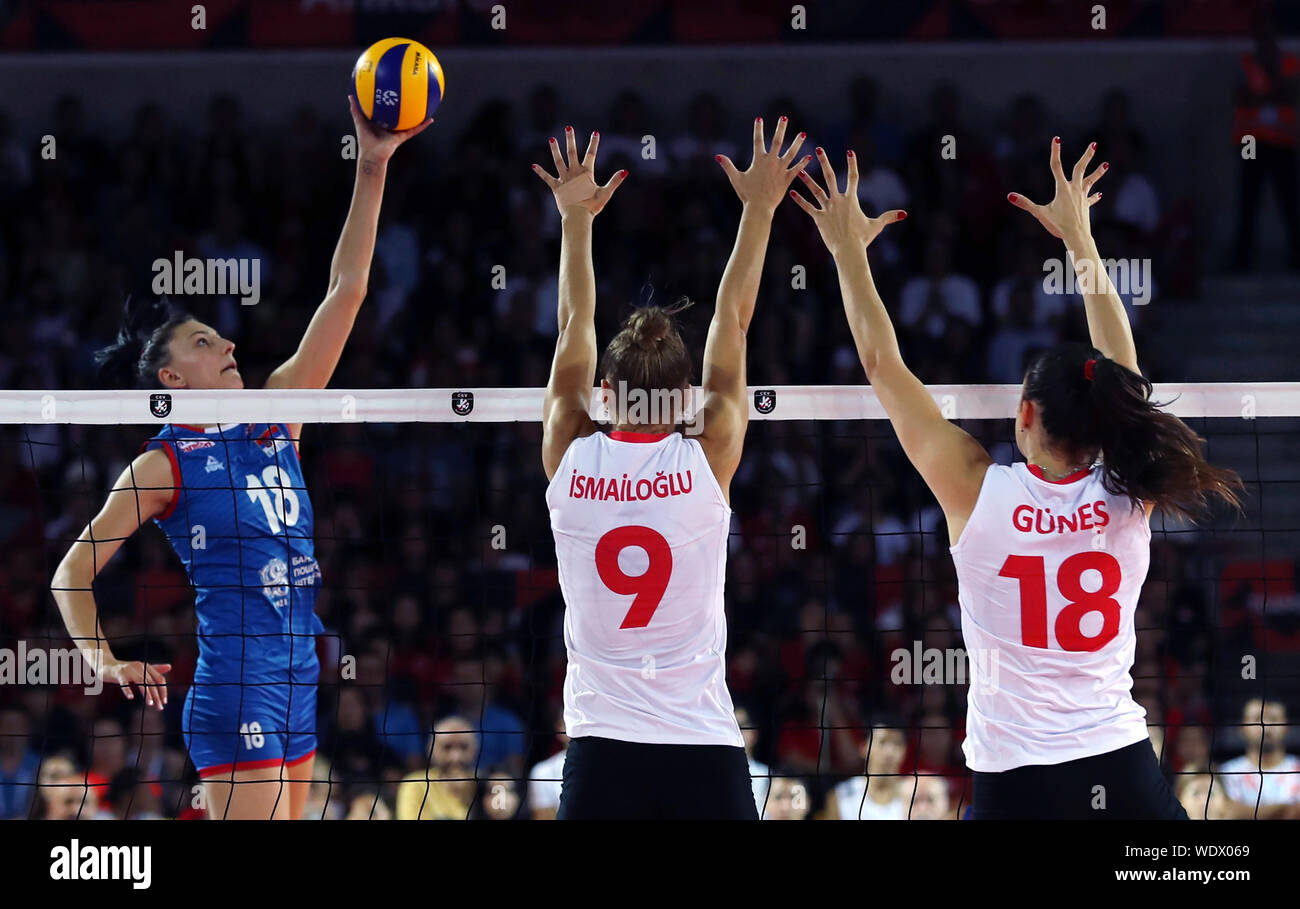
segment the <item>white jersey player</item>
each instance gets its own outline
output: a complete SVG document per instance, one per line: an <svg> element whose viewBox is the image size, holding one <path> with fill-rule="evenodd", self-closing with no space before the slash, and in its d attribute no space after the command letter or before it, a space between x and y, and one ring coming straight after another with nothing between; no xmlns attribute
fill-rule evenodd
<svg viewBox="0 0 1300 909"><path fill-rule="evenodd" d="M704 353L703 400L689 439L675 429L684 419L693 366L672 317L681 307L646 306L630 315L606 349L600 372L604 400L612 415L613 431L602 435L589 415L597 367L594 276L591 253L592 222L626 174L622 171L601 188L592 177L599 136L594 134L580 163L572 128L566 128L567 158L551 139L556 178L535 164L534 169L553 191L562 219L557 345L543 410L543 463L549 482L547 496L566 608L564 629L568 659L563 714L570 741L564 764L558 819L757 818L746 754L726 683L724 590L730 482L739 464L749 414L745 378L746 335L753 314L773 212L808 159L794 161L802 134L780 155L787 123L783 116L768 151L761 122L755 120L753 165L743 173L721 155L718 160L744 205L736 242L719 291Z"/></svg>
<svg viewBox="0 0 1300 909"><path fill-rule="evenodd" d="M798 197L836 260L846 312L864 368L907 454L945 512L957 574L965 646L973 667L964 749L973 774L974 817L1186 818L1161 773L1146 733L1143 709L1132 700L1130 670L1134 655L1133 613L1149 561L1149 517L1154 507L1185 516L1202 513L1211 494L1236 505L1237 475L1206 462L1196 433L1149 401L1152 385L1140 375L1128 318L1091 237L1089 209L1099 196L1089 193L1108 165L1087 171L1096 143L1084 153L1067 181L1056 139L1049 155L1057 193L1049 205L1037 205L1013 193L1008 200L1031 213L1067 247L1079 276L1093 346L1065 345L1048 350L1029 366L1016 416L1016 442L1028 465L996 466L979 442L946 419L927 390L904 364L890 319L873 283L865 250L886 225L904 218L902 211L868 219L857 202L857 162L849 151L847 190L840 193L828 160L818 151L826 189L802 173L816 203Z"/></svg>

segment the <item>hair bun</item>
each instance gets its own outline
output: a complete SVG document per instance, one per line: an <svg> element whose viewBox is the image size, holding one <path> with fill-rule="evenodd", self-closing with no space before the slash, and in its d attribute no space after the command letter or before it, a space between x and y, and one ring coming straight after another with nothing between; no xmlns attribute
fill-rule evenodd
<svg viewBox="0 0 1300 909"><path fill-rule="evenodd" d="M652 349L672 331L672 319L663 308L656 306L647 306L639 309L628 319L626 329L630 332L633 342L639 349L647 351Z"/></svg>

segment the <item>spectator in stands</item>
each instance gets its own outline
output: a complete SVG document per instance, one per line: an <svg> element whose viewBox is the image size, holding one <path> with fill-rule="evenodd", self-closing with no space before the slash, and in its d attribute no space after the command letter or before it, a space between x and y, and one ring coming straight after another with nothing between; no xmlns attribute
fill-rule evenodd
<svg viewBox="0 0 1300 909"><path fill-rule="evenodd" d="M526 746L526 737L523 723L515 713L496 699L498 660L475 658L457 662L448 683L450 696L458 715L469 719L479 733L479 767L507 768L513 773L522 773Z"/></svg>
<svg viewBox="0 0 1300 909"><path fill-rule="evenodd" d="M42 764L38 778L39 790L32 817L40 819L55 820L93 819L98 812L98 804L93 792L86 787L84 775L79 772L73 760L65 755L48 756Z"/></svg>
<svg viewBox="0 0 1300 909"><path fill-rule="evenodd" d="M950 804L950 794L948 781L942 776L921 774L915 778L914 793L911 801L909 819L914 820L953 820L955 813Z"/></svg>
<svg viewBox="0 0 1300 909"><path fill-rule="evenodd" d="M350 801L345 820L393 820L393 813L385 801L380 798L376 790L368 788L355 794ZM420 807L420 813L418 819L464 819L464 815L441 818L437 818L425 813L425 807ZM399 814L398 819L405 819Z"/></svg>
<svg viewBox="0 0 1300 909"><path fill-rule="evenodd" d="M812 805L807 785L801 778L776 771L771 778L771 785L766 810L762 816L762 820L806 820Z"/></svg>
<svg viewBox="0 0 1300 909"><path fill-rule="evenodd" d="M671 140L669 151L676 166L690 168L713 167L713 157L720 154L735 160L740 152L738 146L727 134L727 123L725 111L714 94L702 92L692 98L687 109L687 133Z"/></svg>
<svg viewBox="0 0 1300 909"><path fill-rule="evenodd" d="M1240 156L1240 189L1238 198L1233 268L1243 271L1249 267L1254 245L1256 220L1261 212L1260 197L1266 181L1273 184L1287 234L1287 251L1291 270L1300 269L1300 181L1297 176L1300 159L1296 148L1300 139L1297 106L1300 89L1300 57L1280 50L1274 25L1267 12L1260 12L1252 24L1255 48L1240 57L1241 72L1236 88L1236 106L1233 131L1234 155ZM1254 156L1248 156L1242 141L1253 138Z"/></svg>
<svg viewBox="0 0 1300 909"><path fill-rule="evenodd" d="M118 772L113 778L108 787L108 800L113 806L113 815L116 820L155 820L162 819L159 799L160 787L146 780L142 772L135 767L127 766Z"/></svg>
<svg viewBox="0 0 1300 909"><path fill-rule="evenodd" d="M108 811L117 810L111 799L110 785L115 776L126 767L126 733L121 723L114 717L101 717L94 722L90 745L89 768L87 781L98 797L101 808Z"/></svg>
<svg viewBox="0 0 1300 909"><path fill-rule="evenodd" d="M478 749L473 725L461 716L448 716L435 725L429 748L430 761L427 769L406 775L398 788L396 816L398 820L467 820L476 792L475 765Z"/></svg>
<svg viewBox="0 0 1300 909"><path fill-rule="evenodd" d="M612 104L606 119L610 126L608 132L602 132L600 148L606 166L617 168L630 165L635 166L640 174L653 177L662 176L668 173L670 153L667 135L659 133L651 127L649 112L642 96L634 91L626 90L619 93ZM647 136L655 140L654 157L647 157L650 146L646 141ZM658 148L659 141L664 141L665 147Z"/></svg>
<svg viewBox="0 0 1300 909"><path fill-rule="evenodd" d="M1245 744L1244 754L1223 763L1219 769L1226 795L1236 803L1254 811L1257 806L1300 806L1300 757L1286 753L1287 714L1285 705L1280 702L1256 697L1246 701L1241 716L1241 731Z"/></svg>
<svg viewBox="0 0 1300 909"><path fill-rule="evenodd" d="M26 712L14 705L0 706L0 819L28 818L35 792L41 757L30 747L31 725Z"/></svg>
<svg viewBox="0 0 1300 909"><path fill-rule="evenodd" d="M569 739L566 733L562 713L557 713L555 724L555 738L560 746L559 750L534 765L529 774L528 783L528 805L531 816L534 820L554 820L557 812L562 788L563 770Z"/></svg>
<svg viewBox="0 0 1300 909"><path fill-rule="evenodd" d="M954 322L964 322L969 327L975 326L982 318L979 288L971 278L953 271L951 242L945 237L934 236L927 245L924 274L911 278L903 285L899 299L899 324L912 334L931 339L943 339L951 330Z"/></svg>
<svg viewBox="0 0 1300 909"><path fill-rule="evenodd" d="M1015 254L1015 271L995 283L990 295L990 315L996 320L1003 320L1010 314L1012 290L1022 287L1028 288L1032 295L1030 324L1036 328L1046 328L1058 333L1064 326L1067 310L1083 301L1076 295L1049 291L1048 268L1055 268L1057 261L1064 268L1065 259L1048 259L1043 256L1041 248L1032 242L1018 244Z"/></svg>
<svg viewBox="0 0 1300 909"><path fill-rule="evenodd" d="M482 789L471 816L476 819L491 820L517 820L522 818L523 801L521 797L519 783L508 770L494 769L488 773L482 784Z"/></svg>
<svg viewBox="0 0 1300 909"><path fill-rule="evenodd" d="M912 785L905 785L900 770L905 754L905 741L903 731L896 724L876 723L871 728L861 751L866 765L865 775L855 777L836 786L828 796L825 808L825 819L868 820L903 820L908 818L912 797Z"/></svg>
<svg viewBox="0 0 1300 909"><path fill-rule="evenodd" d="M1015 282L1008 290L1006 313L998 318L997 326L988 345L986 371L988 381L997 384L1017 384L1023 380L1030 360L1038 351L1051 347L1058 341L1058 334L1045 326L1034 326L1036 293L1041 289L1041 282L1021 281Z"/></svg>
<svg viewBox="0 0 1300 909"><path fill-rule="evenodd" d="M1193 820L1218 820L1242 817L1238 809L1225 793L1222 778L1208 772L1200 772L1181 776L1176 783L1176 794L1188 817Z"/></svg>

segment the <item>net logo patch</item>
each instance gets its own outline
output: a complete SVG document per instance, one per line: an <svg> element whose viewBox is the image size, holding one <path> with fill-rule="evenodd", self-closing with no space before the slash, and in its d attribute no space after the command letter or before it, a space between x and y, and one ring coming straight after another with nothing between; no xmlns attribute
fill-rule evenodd
<svg viewBox="0 0 1300 909"><path fill-rule="evenodd" d="M158 418L163 418L167 416L171 413L172 405L172 398L170 394L164 393L156 393L150 395L150 411L152 415Z"/></svg>
<svg viewBox="0 0 1300 909"><path fill-rule="evenodd" d="M474 396L472 392L453 392L451 398L451 406L453 411L456 415L463 416L470 414L474 406Z"/></svg>
<svg viewBox="0 0 1300 909"><path fill-rule="evenodd" d="M754 406L756 411L760 414L770 414L775 410L776 404L776 393L774 389L761 389L754 392Z"/></svg>

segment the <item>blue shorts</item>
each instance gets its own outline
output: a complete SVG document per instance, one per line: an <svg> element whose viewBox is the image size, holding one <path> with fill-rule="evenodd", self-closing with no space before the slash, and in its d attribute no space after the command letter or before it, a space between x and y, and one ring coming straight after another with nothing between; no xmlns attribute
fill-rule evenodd
<svg viewBox="0 0 1300 909"><path fill-rule="evenodd" d="M233 771L295 765L311 760L317 748L316 718L318 667L294 671L293 679L258 684L244 683L213 684L197 676L186 698L182 720L182 730L191 759L201 778L227 776Z"/></svg>

